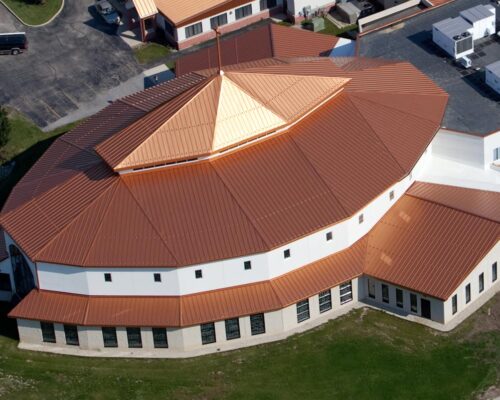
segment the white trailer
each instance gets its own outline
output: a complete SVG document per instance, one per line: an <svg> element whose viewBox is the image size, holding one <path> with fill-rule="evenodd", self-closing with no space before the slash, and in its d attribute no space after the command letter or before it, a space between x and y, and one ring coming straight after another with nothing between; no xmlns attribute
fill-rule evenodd
<svg viewBox="0 0 500 400"><path fill-rule="evenodd" d="M489 65L485 67L485 79L487 84L494 90L499 94L500 94L500 60L496 62Z"/></svg>
<svg viewBox="0 0 500 400"><path fill-rule="evenodd" d="M448 18L437 23L433 24L433 28L432 32L433 36L433 41L451 56L455 59L459 59L474 52L474 46L472 34L473 32L473 26L460 16L455 18Z"/></svg>

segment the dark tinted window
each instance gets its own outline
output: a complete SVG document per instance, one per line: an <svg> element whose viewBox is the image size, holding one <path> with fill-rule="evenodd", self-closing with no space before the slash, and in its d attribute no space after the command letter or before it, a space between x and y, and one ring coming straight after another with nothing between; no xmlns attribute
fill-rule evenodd
<svg viewBox="0 0 500 400"><path fill-rule="evenodd" d="M264 314L256 314L251 316L250 317L251 329L251 333L252 335L256 335L265 333L265 323Z"/></svg>
<svg viewBox="0 0 500 400"><path fill-rule="evenodd" d="M153 339L155 348L168 348L168 343L167 332L166 328L152 328Z"/></svg>
<svg viewBox="0 0 500 400"><path fill-rule="evenodd" d="M118 347L116 328L112 327L103 327L102 330L103 337L104 347Z"/></svg>
<svg viewBox="0 0 500 400"><path fill-rule="evenodd" d="M129 327L127 328L126 329L127 333L128 345L129 348L141 348L142 346L141 329L136 327Z"/></svg>
<svg viewBox="0 0 500 400"><path fill-rule="evenodd" d="M52 323L42 322L40 323L41 327L42 335L43 342L54 343L56 343L56 339L55 335L54 324Z"/></svg>
<svg viewBox="0 0 500 400"><path fill-rule="evenodd" d="M237 318L233 318L235 319L231 319L225 320L226 339L229 340L240 338L240 334L239 319Z"/></svg>
<svg viewBox="0 0 500 400"><path fill-rule="evenodd" d="M252 7L251 5L247 5L239 8L235 10L235 14L236 20L249 16L252 14Z"/></svg>
<svg viewBox="0 0 500 400"><path fill-rule="evenodd" d="M0 290L3 291L12 291L10 276L9 274L4 273L0 273Z"/></svg>
<svg viewBox="0 0 500 400"><path fill-rule="evenodd" d="M64 325L64 329L66 341L67 346L68 345L73 345L78 346L79 344L79 340L77 327L74 325Z"/></svg>
<svg viewBox="0 0 500 400"><path fill-rule="evenodd" d="M200 325L202 343L203 345L212 343L216 342L216 338L215 327L214 323L206 323L208 324L204 324Z"/></svg>

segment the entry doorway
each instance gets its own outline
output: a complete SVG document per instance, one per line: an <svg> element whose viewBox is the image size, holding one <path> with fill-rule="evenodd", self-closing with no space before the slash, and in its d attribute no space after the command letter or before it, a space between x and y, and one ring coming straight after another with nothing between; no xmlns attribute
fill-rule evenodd
<svg viewBox="0 0 500 400"><path fill-rule="evenodd" d="M422 298L421 301L421 316L424 318L431 319L431 305L430 301Z"/></svg>

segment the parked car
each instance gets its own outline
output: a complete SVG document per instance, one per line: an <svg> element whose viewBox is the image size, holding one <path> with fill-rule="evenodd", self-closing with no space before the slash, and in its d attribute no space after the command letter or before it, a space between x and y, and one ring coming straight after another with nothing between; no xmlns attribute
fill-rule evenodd
<svg viewBox="0 0 500 400"><path fill-rule="evenodd" d="M22 53L28 49L28 41L25 32L16 32L14 33L0 33L0 54L9 54L16 55Z"/></svg>
<svg viewBox="0 0 500 400"><path fill-rule="evenodd" d="M106 23L111 24L120 24L120 16L116 10L109 1L105 0L96 0L95 6L97 11L105 21Z"/></svg>

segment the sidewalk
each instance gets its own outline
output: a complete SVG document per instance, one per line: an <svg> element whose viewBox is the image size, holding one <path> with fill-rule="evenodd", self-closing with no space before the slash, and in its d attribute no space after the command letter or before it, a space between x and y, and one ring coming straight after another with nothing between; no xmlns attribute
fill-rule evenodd
<svg viewBox="0 0 500 400"><path fill-rule="evenodd" d="M77 110L50 124L43 128L43 131L47 132L75 121L86 118L98 112L111 103L111 102L123 97L148 88L160 83L167 81L173 78L176 75L164 65L162 65L149 69L134 77L124 82L105 93L97 95L93 100L82 104Z"/></svg>

